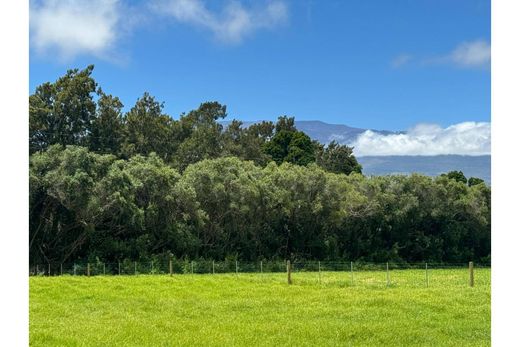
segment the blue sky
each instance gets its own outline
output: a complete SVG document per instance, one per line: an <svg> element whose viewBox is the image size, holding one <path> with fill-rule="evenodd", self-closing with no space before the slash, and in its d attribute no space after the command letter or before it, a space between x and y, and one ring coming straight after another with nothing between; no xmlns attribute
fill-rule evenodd
<svg viewBox="0 0 520 347"><path fill-rule="evenodd" d="M208 1L200 0L171 0L146 2L114 1L65 1L31 1L30 76L30 93L42 82L53 81L68 69L95 64L94 77L106 92L119 96L128 110L146 90L165 103L165 112L176 118L181 113L195 108L203 101L216 100L228 106L229 117L245 120L274 119L283 114L295 116L297 120L317 120L365 128L396 130L409 129L420 123L434 123L443 128L463 122L490 122L490 1L471 0L446 1L438 0L339 0Z"/></svg>

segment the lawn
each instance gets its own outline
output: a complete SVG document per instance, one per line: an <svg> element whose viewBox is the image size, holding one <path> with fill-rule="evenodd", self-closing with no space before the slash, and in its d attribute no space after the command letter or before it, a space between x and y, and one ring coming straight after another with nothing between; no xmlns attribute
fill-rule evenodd
<svg viewBox="0 0 520 347"><path fill-rule="evenodd" d="M474 288L467 285L468 269L439 269L429 271L428 288L424 270L390 270L390 286L386 282L386 273L382 271L354 273L354 283L349 272L321 272L321 280L315 272L293 272L293 285L287 285L285 274L233 274L106 276L86 276L30 277L30 345L35 346L414 346L490 346L490 269L476 269Z"/></svg>

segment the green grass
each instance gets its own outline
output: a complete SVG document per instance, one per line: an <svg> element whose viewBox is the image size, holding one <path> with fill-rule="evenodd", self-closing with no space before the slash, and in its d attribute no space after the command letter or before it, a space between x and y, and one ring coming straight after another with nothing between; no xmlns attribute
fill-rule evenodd
<svg viewBox="0 0 520 347"><path fill-rule="evenodd" d="M471 288L467 285L467 270L430 270L430 285L426 289L425 272L418 270L390 271L391 286L386 287L386 272L356 272L353 286L349 272L324 272L318 284L318 273L293 273L294 285L287 286L285 274L269 274L167 275L72 277L30 277L30 345L35 346L414 346L490 346L490 269L476 269L475 287Z"/></svg>

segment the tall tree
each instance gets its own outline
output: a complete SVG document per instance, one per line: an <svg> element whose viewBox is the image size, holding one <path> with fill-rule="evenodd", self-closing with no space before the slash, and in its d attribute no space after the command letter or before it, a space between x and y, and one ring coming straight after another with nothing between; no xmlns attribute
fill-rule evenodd
<svg viewBox="0 0 520 347"><path fill-rule="evenodd" d="M53 144L70 145L86 145L88 141L88 136L91 123L95 115L96 105L93 99L96 89L96 82L91 76L94 66L90 65L83 70L74 69L68 70L66 74L53 83L45 83L37 87L35 93L29 97L29 126L30 152L41 151Z"/></svg>
<svg viewBox="0 0 520 347"><path fill-rule="evenodd" d="M173 153L171 149L172 124L174 121L167 115L162 112L164 105L158 101L146 91L142 97L138 99L136 103L124 117L125 127L124 126L125 138L123 146L123 152L127 158L137 154L146 155L155 152L164 160L169 161Z"/></svg>
<svg viewBox="0 0 520 347"><path fill-rule="evenodd" d="M320 145L317 146L316 163L327 171L335 173L342 173L348 175L353 172L361 173L362 168L353 154L353 148L345 145L339 145L336 141L332 141L327 147Z"/></svg>
<svg viewBox="0 0 520 347"><path fill-rule="evenodd" d="M182 133L182 137L176 154L175 161L180 169L183 170L190 164L206 159L217 158L222 155L224 146L223 127L217 120L227 117L226 106L216 102L205 102L200 105L198 109L192 111L187 114L182 116L180 120L180 128Z"/></svg>
<svg viewBox="0 0 520 347"><path fill-rule="evenodd" d="M315 145L308 135L295 129L293 117L282 116L277 120L275 136L263 145L263 151L267 154L278 164L286 162L304 166L315 161Z"/></svg>
<svg viewBox="0 0 520 347"><path fill-rule="evenodd" d="M122 110L123 106L118 97L114 97L106 94L100 89L98 91L99 98L97 102L97 109L96 116L92 122L91 128L89 148L95 152L119 155L120 153L124 135Z"/></svg>

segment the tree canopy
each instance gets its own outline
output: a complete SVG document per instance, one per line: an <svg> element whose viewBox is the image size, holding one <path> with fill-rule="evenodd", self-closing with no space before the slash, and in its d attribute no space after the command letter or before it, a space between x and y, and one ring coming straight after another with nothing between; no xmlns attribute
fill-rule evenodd
<svg viewBox="0 0 520 347"><path fill-rule="evenodd" d="M104 92L92 77L93 65L83 70L70 70L54 83L44 83L29 97L30 187L30 262L62 262L102 259L106 261L129 259L149 259L160 256L221 259L232 256L247 260L270 258L311 259L345 259L371 261L420 261L461 262L469 259L490 260L490 188L478 178L467 179L462 172L452 172L433 178L415 174L408 176L365 177L351 147L332 142L326 146L318 143L296 128L293 117L281 116L276 123L266 121L246 127L238 120L222 124L227 115L227 107L215 101L201 103L199 107L175 119L164 113L163 103L145 92L126 113L121 99Z"/></svg>

